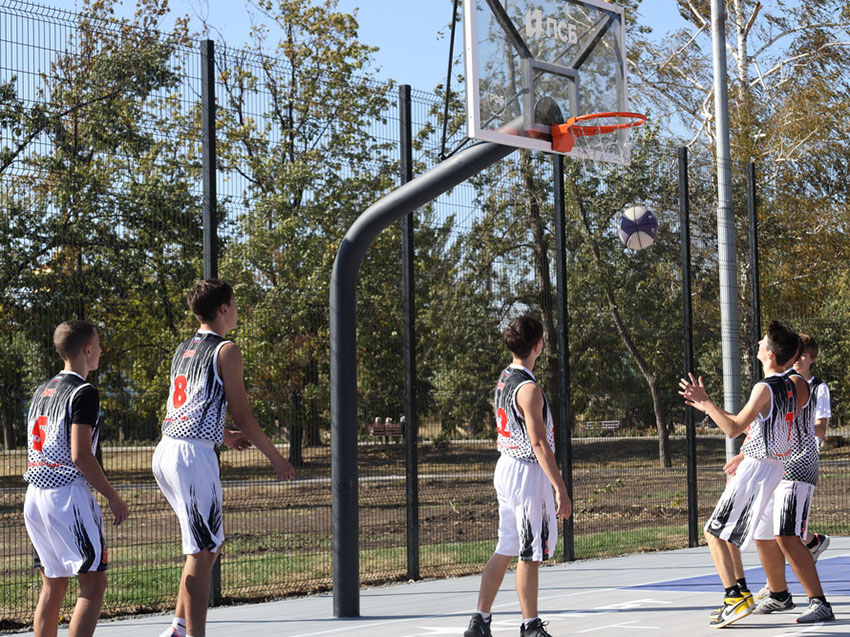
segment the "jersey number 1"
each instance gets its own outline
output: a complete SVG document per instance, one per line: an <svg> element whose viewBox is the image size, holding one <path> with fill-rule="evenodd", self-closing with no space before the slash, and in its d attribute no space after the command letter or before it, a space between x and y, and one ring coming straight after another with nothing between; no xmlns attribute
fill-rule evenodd
<svg viewBox="0 0 850 637"><path fill-rule="evenodd" d="M174 380L174 389L172 399L173 405L176 409L180 407L186 402L187 398L186 392L187 386L187 380L185 375L179 375Z"/></svg>

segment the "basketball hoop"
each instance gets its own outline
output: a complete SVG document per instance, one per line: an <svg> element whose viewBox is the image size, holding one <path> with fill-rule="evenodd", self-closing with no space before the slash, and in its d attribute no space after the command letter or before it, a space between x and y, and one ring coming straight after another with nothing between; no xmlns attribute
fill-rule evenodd
<svg viewBox="0 0 850 637"><path fill-rule="evenodd" d="M642 114L626 112L606 112L602 113L593 113L570 118L566 123L551 126L552 146L553 150L558 152L567 153L573 150L574 146L586 142L590 146L597 146L601 147L605 145L603 135L640 126L646 121L646 116ZM595 144L592 138L597 138Z"/></svg>

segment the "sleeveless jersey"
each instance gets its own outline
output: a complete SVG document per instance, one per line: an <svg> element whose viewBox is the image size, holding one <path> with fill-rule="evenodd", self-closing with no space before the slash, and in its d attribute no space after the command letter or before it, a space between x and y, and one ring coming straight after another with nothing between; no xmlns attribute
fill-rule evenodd
<svg viewBox="0 0 850 637"><path fill-rule="evenodd" d="M162 428L163 434L172 438L185 438L209 440L216 444L222 444L227 403L222 382L217 372L216 360L221 347L231 342L212 332L200 331L190 339L179 345L172 361L170 377L171 382L166 413Z"/></svg>
<svg viewBox="0 0 850 637"><path fill-rule="evenodd" d="M27 421L28 437L28 467L23 477L28 483L40 488L51 489L61 487L76 482L86 482L72 460L71 451L71 426L77 419L77 424L92 425L92 454L96 449L101 423L97 390L76 373L62 372L55 377L39 386L31 402Z"/></svg>
<svg viewBox="0 0 850 637"><path fill-rule="evenodd" d="M816 485L818 477L819 447L818 440L814 432L814 426L818 404L817 398L826 386L820 379L813 377L808 380L811 395L807 404L801 408L797 420L799 426L792 437L793 450L784 460L783 479Z"/></svg>
<svg viewBox="0 0 850 637"><path fill-rule="evenodd" d="M745 455L758 459L766 458L781 460L791 454L794 429L800 426L796 423L797 399L796 387L788 374L775 374L760 381L756 385L763 384L769 387L771 395L770 411L765 418L759 413L748 429L747 436L741 448Z"/></svg>
<svg viewBox="0 0 850 637"><path fill-rule="evenodd" d="M533 375L523 368L510 366L501 373L495 392L495 411L498 436L497 449L502 454L524 460L536 460L527 431L526 422L520 412L516 402L516 394L524 384L533 383L539 387ZM545 424L547 442L554 453L554 427L548 402L544 394L543 414Z"/></svg>

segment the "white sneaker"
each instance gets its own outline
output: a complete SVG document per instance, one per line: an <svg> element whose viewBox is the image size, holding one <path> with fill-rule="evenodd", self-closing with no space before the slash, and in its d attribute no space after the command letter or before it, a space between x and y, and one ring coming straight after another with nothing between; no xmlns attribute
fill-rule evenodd
<svg viewBox="0 0 850 637"><path fill-rule="evenodd" d="M785 601L780 601L770 596L760 601L755 609L754 608L753 614L769 614L775 612L779 612L793 609L796 607L790 594Z"/></svg>
<svg viewBox="0 0 850 637"><path fill-rule="evenodd" d="M796 618L796 623L814 623L834 620L835 618L830 604L825 603L818 599L810 599L808 607L803 613Z"/></svg>
<svg viewBox="0 0 850 637"><path fill-rule="evenodd" d="M815 536L818 540L818 544L813 548L808 549L812 555L814 561L816 562L821 553L823 553L829 545L830 541L830 537L826 535L822 534L815 534Z"/></svg>
<svg viewBox="0 0 850 637"><path fill-rule="evenodd" d="M173 626L169 626L168 628L159 635L159 637L183 637L178 632Z"/></svg>
<svg viewBox="0 0 850 637"><path fill-rule="evenodd" d="M763 587L756 593L755 598L757 600L762 600L768 598L770 595L770 588L766 583L764 587Z"/></svg>

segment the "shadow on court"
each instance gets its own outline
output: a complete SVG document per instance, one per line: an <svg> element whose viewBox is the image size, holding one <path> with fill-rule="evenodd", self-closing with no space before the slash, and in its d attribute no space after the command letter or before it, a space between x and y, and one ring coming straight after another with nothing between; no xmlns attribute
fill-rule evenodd
<svg viewBox="0 0 850 637"><path fill-rule="evenodd" d="M789 587L799 608L782 614L748 617L719 631L708 627L708 614L721 603L722 591L706 547L555 565L540 570L540 613L553 636L570 635L624 636L661 634L672 637L729 634L741 637L772 637L850 635L850 538L835 538L817 564L826 593L838 619L822 625L799 625L793 621L806 604L805 596L788 568ZM304 637L342 635L356 637L462 635L476 602L479 577L401 584L362 590L359 618L334 619L331 595L320 595L259 604L210 609L207 636L250 637L271 636ZM510 572L494 605L493 634L498 637L517 636L521 617ZM102 623L95 634L110 637L150 637L158 635L170 622L170 616L148 616ZM748 582L753 592L759 589L765 580L754 551L743 554ZM67 636L67 628L59 634Z"/></svg>

